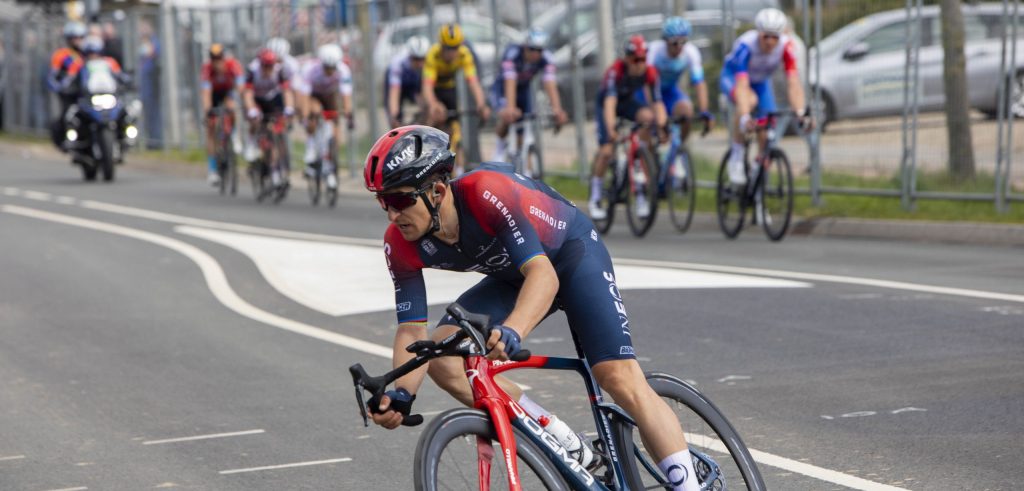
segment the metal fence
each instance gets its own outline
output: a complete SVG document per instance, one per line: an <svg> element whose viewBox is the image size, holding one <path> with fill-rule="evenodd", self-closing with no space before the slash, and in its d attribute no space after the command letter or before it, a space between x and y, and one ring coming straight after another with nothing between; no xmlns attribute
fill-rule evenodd
<svg viewBox="0 0 1024 491"><path fill-rule="evenodd" d="M532 0L508 2L485 0L445 3L431 1L364 0L346 1L242 0L210 3L212 7L188 7L169 2L100 14L100 29L106 28L109 43L122 46L122 64L135 74L134 94L145 106L142 134L151 148L203 148L198 76L209 44L220 41L245 64L270 37L285 37L300 62L308 59L318 44L340 42L355 76L356 130L346 137L352 171L375 137L385 129L383 73L390 58L401 52L404 40L415 33L434 37L440 23L460 20L479 62L486 91L494 79L502 50L531 24L547 29L552 37L551 51L559 70L559 91L564 106L571 110L571 124L557 135L548 130L539 132L546 168L549 172L585 177L595 148L594 91L605 65L627 34L642 33L650 40L659 36L662 20L685 6L696 31L692 39L703 53L707 80L720 128L705 139L691 138L691 151L716 165L728 146L725 99L718 93L718 73L734 39L749 28L759 2L740 0ZM830 193L895 196L909 209L917 199L990 200L999 212L1024 196L1024 176L1014 164L1024 158L1024 139L1013 137L1014 116L1024 116L1024 60L1019 0L980 5L986 16L965 15L967 67L971 110L968 124L979 175L992 181L991 192L936 192L917 178L946 172L949 158L943 105L941 27L935 7L919 0L782 0L781 7L791 15L807 94L828 124L805 136L790 136L782 140L798 174L799 190L817 203ZM4 48L4 129L42 133L57 107L43 85L49 53L62 44L59 33L65 19L29 8L14 19L0 20ZM467 150L472 160L489 157L496 139L483 123L466 116ZM850 182L878 176L891 178L891 186L867 188ZM851 32L854 26L879 22L868 34ZM785 84L777 82L777 102L785 106ZM849 53L855 44L866 44L868 53ZM551 105L538 96L539 112ZM857 21L870 13L883 16Z"/></svg>

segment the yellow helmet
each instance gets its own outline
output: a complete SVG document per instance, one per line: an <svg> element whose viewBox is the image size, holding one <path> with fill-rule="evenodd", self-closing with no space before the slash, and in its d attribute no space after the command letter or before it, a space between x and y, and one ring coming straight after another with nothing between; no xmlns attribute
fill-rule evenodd
<svg viewBox="0 0 1024 491"><path fill-rule="evenodd" d="M454 22L441 26L439 33L440 42L444 47L456 48L463 44L464 40L464 35L460 26Z"/></svg>

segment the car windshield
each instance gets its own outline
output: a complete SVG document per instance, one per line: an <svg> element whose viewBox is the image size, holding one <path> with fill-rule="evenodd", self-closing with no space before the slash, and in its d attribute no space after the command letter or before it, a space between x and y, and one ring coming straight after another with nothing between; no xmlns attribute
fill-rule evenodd
<svg viewBox="0 0 1024 491"><path fill-rule="evenodd" d="M825 56L845 47L849 42L863 32L863 27L867 22L866 18L852 22L825 38L820 42L821 55Z"/></svg>

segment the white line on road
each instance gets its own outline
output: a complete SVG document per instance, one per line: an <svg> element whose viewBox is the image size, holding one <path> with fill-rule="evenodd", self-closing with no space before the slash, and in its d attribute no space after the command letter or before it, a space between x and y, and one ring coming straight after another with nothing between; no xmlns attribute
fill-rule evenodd
<svg viewBox="0 0 1024 491"><path fill-rule="evenodd" d="M8 196L17 196L20 194L20 190L18 188L6 187L5 187L2 193Z"/></svg>
<svg viewBox="0 0 1024 491"><path fill-rule="evenodd" d="M202 435L158 440L143 441L142 445L150 445L181 442L221 438L265 433L265 430L261 429L250 430L234 432Z"/></svg>
<svg viewBox="0 0 1024 491"><path fill-rule="evenodd" d="M228 308L243 316L262 323L288 331L385 358L391 359L393 348L372 343L286 318L264 311L250 304L240 297L231 287L223 270L214 258L194 246L178 240L152 233L126 227L23 207L10 205L2 205L0 210L18 215L96 230L141 240L168 248L180 253L196 263L200 269L210 290L218 301Z"/></svg>
<svg viewBox="0 0 1024 491"><path fill-rule="evenodd" d="M31 199L39 201L50 201L52 195L48 193L36 191L26 190L22 193L25 198Z"/></svg>
<svg viewBox="0 0 1024 491"><path fill-rule="evenodd" d="M65 488L49 490L50 491L81 491L88 490L88 488L86 487L74 487L70 488Z"/></svg>
<svg viewBox="0 0 1024 491"><path fill-rule="evenodd" d="M934 286L905 282L846 276L720 265L698 263L619 258L614 260L615 264L661 267L784 278L798 280L847 284L977 298L1024 303L1024 295L1019 295L968 289ZM208 227L226 230L254 233L282 237L350 244L381 246L382 241L321 234L312 234L208 220L95 201L85 200L79 205L91 209L167 222ZM18 190L14 189L16 195Z"/></svg>
<svg viewBox="0 0 1024 491"><path fill-rule="evenodd" d="M1019 295L968 289L934 286L904 282L856 277L753 268L680 262L634 259L618 259L614 262L629 265L662 267L765 276L811 281L848 284L940 294L1024 303L1024 295Z"/></svg>
<svg viewBox="0 0 1024 491"><path fill-rule="evenodd" d="M0 457L0 461L4 461L15 460L23 459L26 457L23 455L14 455L12 456Z"/></svg>
<svg viewBox="0 0 1024 491"><path fill-rule="evenodd" d="M221 475L240 473L266 470L270 470L306 466L318 465L352 461L352 458L336 458L338 459L333 459L314 461L302 462L286 464L249 468L218 471Z"/></svg>
<svg viewBox="0 0 1024 491"><path fill-rule="evenodd" d="M59 196L54 199L54 201L59 204L71 205L75 204L77 202L76 198L68 196Z"/></svg>
<svg viewBox="0 0 1024 491"><path fill-rule="evenodd" d="M751 455L757 462L824 481L834 483L854 489L865 491L907 491L906 489L873 482L865 479L775 455L749 448ZM721 441L714 439L709 439L705 436L686 433L686 439L690 444L708 449L716 452L729 453L726 447Z"/></svg>

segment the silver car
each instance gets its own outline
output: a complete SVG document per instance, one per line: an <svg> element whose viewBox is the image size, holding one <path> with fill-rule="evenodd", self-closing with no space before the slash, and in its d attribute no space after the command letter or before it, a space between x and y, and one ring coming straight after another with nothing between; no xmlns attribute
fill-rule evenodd
<svg viewBox="0 0 1024 491"><path fill-rule="evenodd" d="M824 122L852 118L902 114L904 91L903 83L906 64L906 11L901 9L874 14L851 23L821 41L821 84L824 102ZM965 28L965 52L970 106L990 115L996 114L1000 65L1002 14L1002 4L965 5L963 9ZM921 111L941 110L945 100L940 10L936 5L922 8L923 26L920 53L918 95ZM1024 37L1018 37L1014 90L1010 100L1010 108L1017 117L1024 117ZM810 80L815 83L814 52L811 48Z"/></svg>

